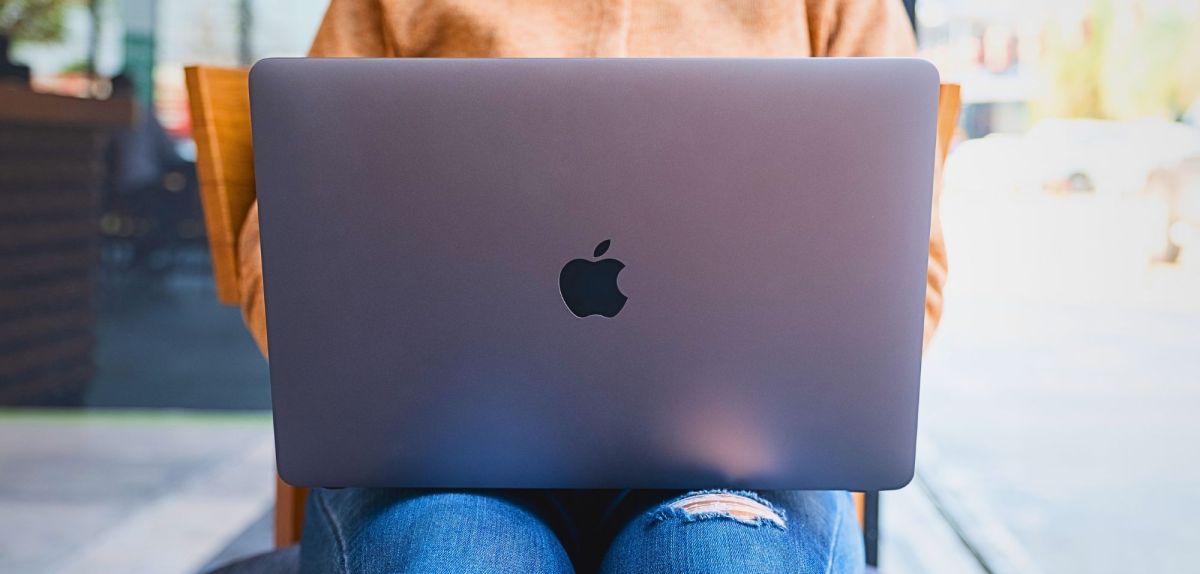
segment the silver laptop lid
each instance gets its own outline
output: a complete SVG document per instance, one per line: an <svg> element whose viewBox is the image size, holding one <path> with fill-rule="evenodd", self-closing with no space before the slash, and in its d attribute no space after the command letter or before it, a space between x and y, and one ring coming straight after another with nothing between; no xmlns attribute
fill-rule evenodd
<svg viewBox="0 0 1200 574"><path fill-rule="evenodd" d="M257 63L250 77L278 465L285 481L323 486L772 488L873 490L900 487L912 477L921 353L938 78L930 63L910 59L532 60L351 60L277 59Z"/></svg>

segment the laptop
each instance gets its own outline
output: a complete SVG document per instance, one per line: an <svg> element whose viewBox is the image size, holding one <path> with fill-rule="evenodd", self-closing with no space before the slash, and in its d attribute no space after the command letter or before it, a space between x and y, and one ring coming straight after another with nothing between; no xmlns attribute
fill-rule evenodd
<svg viewBox="0 0 1200 574"><path fill-rule="evenodd" d="M932 64L913 59L270 59L253 66L250 85L278 470L289 484L330 487L893 489L913 476L939 76Z"/></svg>

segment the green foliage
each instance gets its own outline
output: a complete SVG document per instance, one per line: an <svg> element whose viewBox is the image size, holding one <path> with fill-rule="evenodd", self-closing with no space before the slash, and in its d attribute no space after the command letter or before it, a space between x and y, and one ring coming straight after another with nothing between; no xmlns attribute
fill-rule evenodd
<svg viewBox="0 0 1200 574"><path fill-rule="evenodd" d="M62 40L65 30L64 25L65 9L79 0L0 0L0 35L8 36L13 43L26 42L55 42Z"/></svg>
<svg viewBox="0 0 1200 574"><path fill-rule="evenodd" d="M1042 35L1041 71L1043 91L1033 105L1037 116L1127 119L1153 116L1175 118L1200 96L1200 10L1184 10L1179 4L1156 10L1147 10L1145 4L1136 0L1092 0L1087 18L1080 27L1067 27L1051 22Z"/></svg>
<svg viewBox="0 0 1200 574"><path fill-rule="evenodd" d="M1049 117L1100 117L1102 108L1100 88L1103 64L1099 39L1105 36L1107 20L1104 16L1111 15L1108 2L1100 1L1106 5L1088 26L1081 29L1072 29L1058 22L1049 22L1043 32L1040 62L1043 77L1041 82L1042 92L1032 106L1036 116Z"/></svg>

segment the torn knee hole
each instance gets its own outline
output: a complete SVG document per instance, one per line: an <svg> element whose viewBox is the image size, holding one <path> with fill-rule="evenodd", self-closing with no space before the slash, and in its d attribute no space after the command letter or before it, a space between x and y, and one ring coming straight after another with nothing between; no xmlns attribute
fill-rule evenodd
<svg viewBox="0 0 1200 574"><path fill-rule="evenodd" d="M769 525L786 530L786 524L782 511L777 509L767 501L752 493L716 491L691 494L665 505L657 514L658 520L666 520L670 518L680 518L686 521L696 521L712 519L727 519L754 526Z"/></svg>

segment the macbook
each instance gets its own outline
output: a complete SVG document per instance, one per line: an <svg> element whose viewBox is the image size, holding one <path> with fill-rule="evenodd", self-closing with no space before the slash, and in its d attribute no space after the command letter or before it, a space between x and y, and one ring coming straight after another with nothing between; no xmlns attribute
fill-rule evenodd
<svg viewBox="0 0 1200 574"><path fill-rule="evenodd" d="M253 67L250 86L278 467L283 479L296 485L406 487L886 489L904 486L913 475L939 75L928 62L912 59L267 59Z"/></svg>

